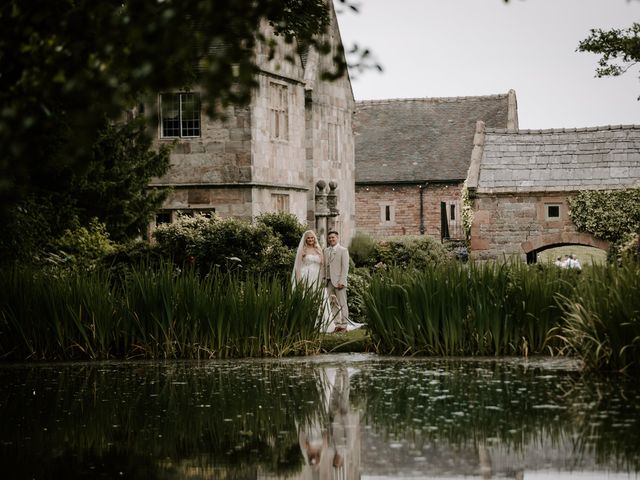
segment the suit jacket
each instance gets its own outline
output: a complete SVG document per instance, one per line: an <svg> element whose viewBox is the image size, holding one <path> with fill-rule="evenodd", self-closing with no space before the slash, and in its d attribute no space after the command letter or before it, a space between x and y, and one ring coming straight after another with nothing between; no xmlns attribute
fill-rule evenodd
<svg viewBox="0 0 640 480"><path fill-rule="evenodd" d="M333 285L336 287L341 283L346 286L349 267L349 254L347 248L337 245L336 250L333 254L330 247L325 248L324 253L324 279L326 280L330 279Z"/></svg>

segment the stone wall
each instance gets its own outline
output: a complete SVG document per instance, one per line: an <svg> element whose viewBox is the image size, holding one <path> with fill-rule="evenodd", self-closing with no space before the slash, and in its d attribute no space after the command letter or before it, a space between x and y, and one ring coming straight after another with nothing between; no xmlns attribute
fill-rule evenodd
<svg viewBox="0 0 640 480"><path fill-rule="evenodd" d="M187 213L215 213L223 218L232 217L248 220L252 218L252 194L251 189L230 187L197 187L173 188L170 197L163 206L163 211L171 214L171 220L176 221L176 212ZM151 232L155 227L155 221L149 227Z"/></svg>
<svg viewBox="0 0 640 480"><path fill-rule="evenodd" d="M331 82L320 80L322 73L333 70L334 66L331 60L332 54L323 56L309 55L307 63L306 93L307 97L306 112L306 148L308 199L307 220L310 226L314 226L315 196L315 185L318 180L324 180L327 184L333 180L338 186L336 192L338 196L337 208L340 213L333 226L340 234L342 244L348 245L355 231L355 155L353 131L353 116L356 108L348 75ZM339 30L336 25L327 35L330 42L335 46L341 43Z"/></svg>
<svg viewBox="0 0 640 480"><path fill-rule="evenodd" d="M322 74L334 68L331 55L320 55L311 49L304 58L297 54L295 44L286 44L281 36L271 37L279 44L276 57L269 58L269 50L263 45L256 46L256 59L260 69L250 105L246 107L229 107L224 120L212 120L204 113L205 99L202 99L201 134L200 138L158 139L155 144L175 144L171 156L171 169L165 176L153 180L150 186L170 186L173 190L163 206L165 213L180 210L212 210L221 215L250 219L264 212L285 211L292 213L311 227L315 227L315 185L320 180L336 182L339 214L332 226L340 231L343 244L348 244L355 228L354 151L352 120L355 104L348 74L334 81L323 80ZM334 12L333 24L326 36L336 52L341 41ZM265 35L270 39L270 26L264 25ZM285 55L294 58L295 62L285 61Z"/></svg>
<svg viewBox="0 0 640 480"><path fill-rule="evenodd" d="M252 104L251 155L253 159L253 174L252 179L254 183L302 187L306 187L305 176L305 128L304 89L300 81L273 76L263 72L259 77L259 87L256 91ZM271 93L270 89L272 85L280 86L286 90L288 99L288 122L286 139L272 139L270 112Z"/></svg>
<svg viewBox="0 0 640 480"><path fill-rule="evenodd" d="M171 168L166 175L152 181L150 185L206 185L221 183L250 182L252 177L251 158L251 120L250 109L246 107L231 107L226 111L227 121L213 120L202 113L201 118L201 136L197 138L169 139L162 139L157 135L156 145L166 144L170 145L176 142L171 154Z"/></svg>
<svg viewBox="0 0 640 480"><path fill-rule="evenodd" d="M474 217L471 232L471 257L481 260L515 256L525 260L528 254L550 247L571 244L586 245L607 250L608 243L595 239L592 235L578 232L569 215L569 200L579 191L589 190L633 188L640 184L640 126L610 126L590 128L510 131L486 128L480 120L477 124L467 181L470 197L474 203ZM554 215L549 215L549 208L554 209Z"/></svg>
<svg viewBox="0 0 640 480"><path fill-rule="evenodd" d="M358 231L366 233L376 238L405 235L421 235L420 206L420 185L356 185L356 222ZM451 217L451 205L453 205L455 220L449 222L450 236L459 238L463 236L460 220L460 202L461 184L432 184L422 188L423 216L424 234L441 239L441 202L447 202L448 219Z"/></svg>
<svg viewBox="0 0 640 480"><path fill-rule="evenodd" d="M523 194L478 195L474 200L474 215L471 233L471 251L473 259L480 260L515 257L525 261L528 253L542 248L567 244L579 244L604 249L608 246L606 242L596 240L591 235L578 232L569 215L569 200L575 193L560 194L556 193ZM547 219L547 205L559 206L559 218Z"/></svg>

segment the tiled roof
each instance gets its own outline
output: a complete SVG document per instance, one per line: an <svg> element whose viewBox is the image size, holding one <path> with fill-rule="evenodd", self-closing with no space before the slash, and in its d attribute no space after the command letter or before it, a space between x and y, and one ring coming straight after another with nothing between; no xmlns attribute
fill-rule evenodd
<svg viewBox="0 0 640 480"><path fill-rule="evenodd" d="M526 130L515 132L486 128L479 169L477 191L486 193L552 191L573 191L589 189L640 187L640 125L621 125L572 129Z"/></svg>
<svg viewBox="0 0 640 480"><path fill-rule="evenodd" d="M466 178L472 151L476 120L483 120L488 127L507 128L509 104L509 94L487 96L380 100L357 102L354 125L356 169L356 183L377 182L438 181L459 180Z"/></svg>

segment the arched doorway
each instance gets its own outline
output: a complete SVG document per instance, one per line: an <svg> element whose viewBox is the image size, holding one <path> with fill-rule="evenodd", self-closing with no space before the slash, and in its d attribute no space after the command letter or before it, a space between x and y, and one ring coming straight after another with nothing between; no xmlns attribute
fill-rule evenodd
<svg viewBox="0 0 640 480"><path fill-rule="evenodd" d="M536 239L525 242L521 245L526 255L527 263L538 263L541 252L558 249L559 254L564 255L566 250L570 253L576 253L570 251L582 247L588 247L587 251L581 250L584 256L592 249L602 251L605 256L609 248L609 243L605 241L597 239L590 234L582 233L560 233L562 234L546 235L542 236ZM551 252L552 255L558 255L554 252Z"/></svg>

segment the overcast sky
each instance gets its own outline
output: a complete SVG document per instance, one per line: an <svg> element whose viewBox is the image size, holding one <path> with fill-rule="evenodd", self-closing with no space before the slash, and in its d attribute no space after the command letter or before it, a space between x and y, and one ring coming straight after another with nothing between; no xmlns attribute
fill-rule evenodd
<svg viewBox="0 0 640 480"><path fill-rule="evenodd" d="M591 28L627 28L635 21L640 23L640 0L512 0L506 5L503 0L349 0L359 5L359 14L345 10L337 16L346 49L354 44L371 49L384 69L383 73L368 72L353 75L352 82L356 100L487 95L505 93L512 89L516 90L520 129L568 128L640 123L640 84L637 67L620 77L595 78L598 55L575 52L580 40L587 37ZM337 10L344 10L336 0Z"/></svg>

